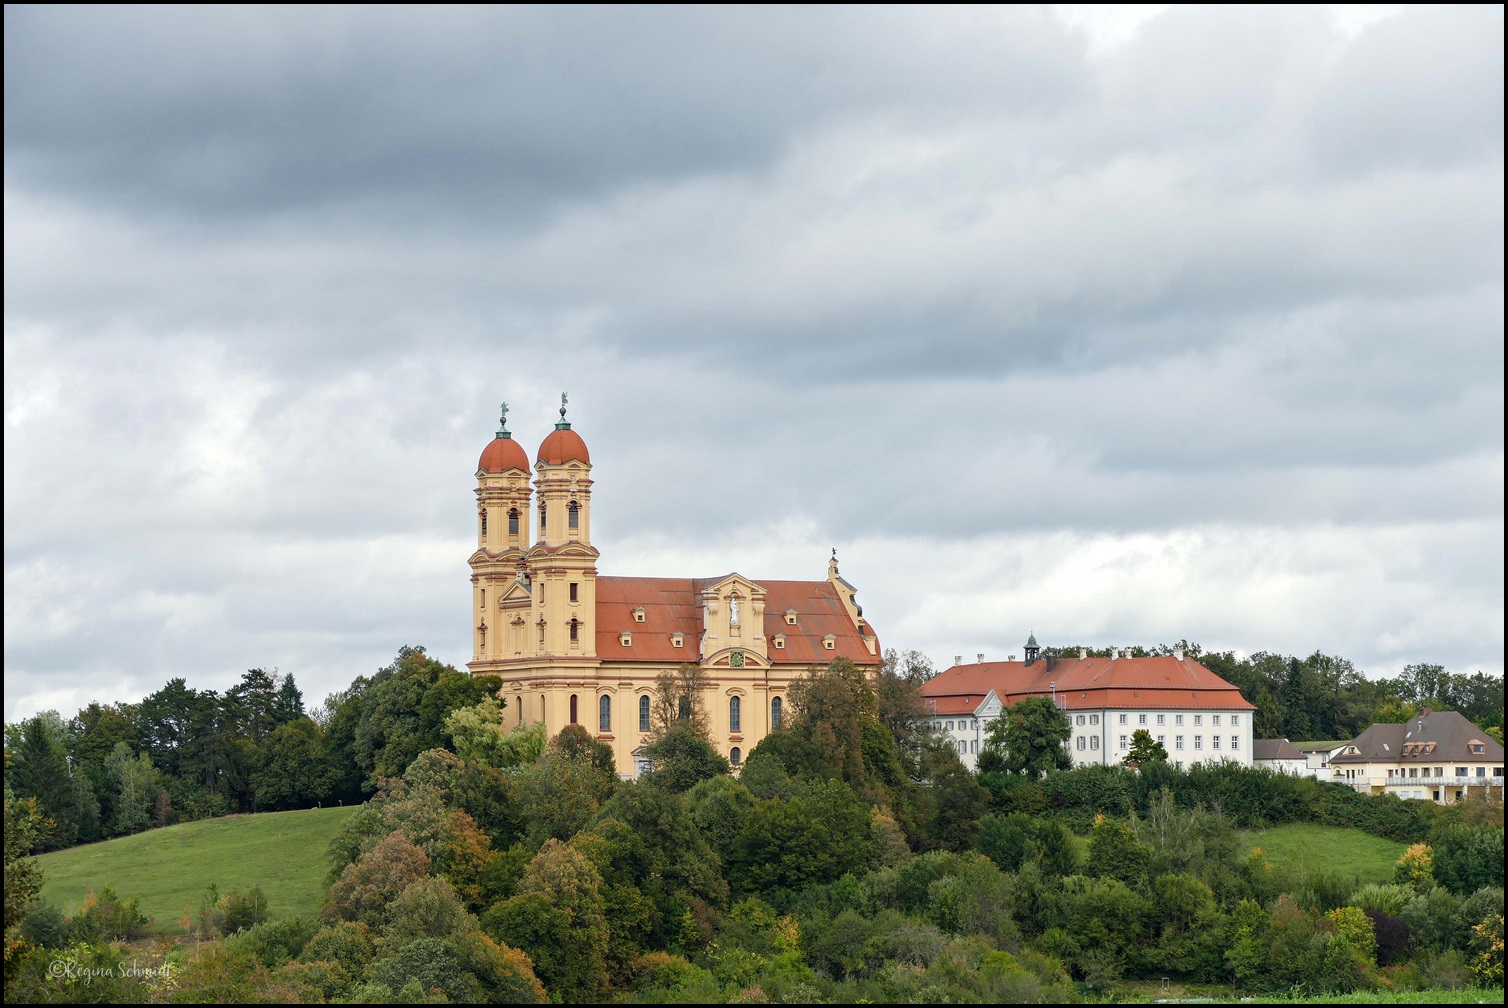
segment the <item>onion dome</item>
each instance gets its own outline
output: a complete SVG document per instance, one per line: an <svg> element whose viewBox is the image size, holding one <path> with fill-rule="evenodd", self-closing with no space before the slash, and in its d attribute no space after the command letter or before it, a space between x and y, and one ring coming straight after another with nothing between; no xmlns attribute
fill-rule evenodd
<svg viewBox="0 0 1508 1008"><path fill-rule="evenodd" d="M520 444L512 439L512 435L506 428L507 403L501 406L500 427L493 441L490 442L481 455L478 468L489 473L499 473L512 469L518 469L528 473L530 466L526 453Z"/></svg>
<svg viewBox="0 0 1508 1008"><path fill-rule="evenodd" d="M555 428L542 442L536 456L540 464L559 465L573 460L590 465L589 453L581 436L573 431L569 422L565 420L566 408L566 396L563 392L560 412L561 420L555 424Z"/></svg>

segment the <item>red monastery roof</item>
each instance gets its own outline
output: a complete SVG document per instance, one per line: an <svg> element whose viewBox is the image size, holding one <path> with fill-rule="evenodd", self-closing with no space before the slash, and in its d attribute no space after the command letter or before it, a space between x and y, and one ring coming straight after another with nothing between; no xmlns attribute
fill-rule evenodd
<svg viewBox="0 0 1508 1008"><path fill-rule="evenodd" d="M552 465L558 465L572 460L590 464L590 460L586 445L580 435L568 428L557 428L548 435L541 444L537 456L538 461Z"/></svg>
<svg viewBox="0 0 1508 1008"><path fill-rule="evenodd" d="M527 472L531 469L526 453L520 444L511 438L497 437L488 444L481 455L478 468L491 473L499 473L512 469L518 469Z"/></svg>
<svg viewBox="0 0 1508 1008"><path fill-rule="evenodd" d="M597 656L605 661L699 662L702 630L701 591L724 580L601 576L596 579ZM764 625L769 660L773 664L824 664L843 656L861 664L877 664L879 647L873 656L830 582L758 581L766 591ZM822 645L825 635L833 635L836 647L830 651ZM786 624L785 611L796 610L796 625ZM620 635L626 631L632 634L632 644L623 646ZM635 622L634 609L644 608L644 623ZM678 633L684 638L681 648L673 646L672 635ZM776 634L785 635L785 647L774 647Z"/></svg>
<svg viewBox="0 0 1508 1008"><path fill-rule="evenodd" d="M921 689L939 714L971 713L992 689L1006 706L1029 696L1054 694L1065 708L1212 708L1222 710L1256 710L1234 686L1193 660L1161 656L1113 659L1100 657L1037 660L1028 666L1023 662L987 662L954 666L925 683Z"/></svg>

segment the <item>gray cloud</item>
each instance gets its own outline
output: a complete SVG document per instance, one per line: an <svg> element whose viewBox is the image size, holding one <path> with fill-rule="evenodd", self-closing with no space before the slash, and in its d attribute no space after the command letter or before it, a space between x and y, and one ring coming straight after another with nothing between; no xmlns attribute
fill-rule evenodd
<svg viewBox="0 0 1508 1008"><path fill-rule="evenodd" d="M1169 9L1105 50L1039 11L195 9L9 7L6 12L6 711L141 695L174 674L222 688L247 666L279 665L319 697L415 642L462 663L473 471L504 397L526 449L546 435L562 387L598 466L594 529L607 573L820 577L827 546L837 545L885 642L936 656L1013 649L1023 621L1061 640L1149 643L1186 636L1216 647L1336 651L1379 673L1418 659L1502 669L1502 14L1475 9L1418 8L1344 34L1313 10Z"/></svg>

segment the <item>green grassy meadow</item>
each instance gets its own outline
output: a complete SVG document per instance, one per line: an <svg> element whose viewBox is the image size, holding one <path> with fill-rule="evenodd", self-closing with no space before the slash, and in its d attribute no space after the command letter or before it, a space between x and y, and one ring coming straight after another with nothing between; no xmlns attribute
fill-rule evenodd
<svg viewBox="0 0 1508 1008"><path fill-rule="evenodd" d="M1359 829L1303 824L1290 824L1266 830L1243 833L1241 838L1243 850L1260 847L1267 861L1297 877L1321 871L1363 882L1392 882L1396 862L1406 850L1406 845L1369 834Z"/></svg>
<svg viewBox="0 0 1508 1008"><path fill-rule="evenodd" d="M76 914L89 890L111 885L120 897L140 899L141 910L153 919L153 929L166 934L183 934L180 920L185 904L196 909L207 886L213 883L223 892L260 886L267 898L270 915L274 918L314 914L323 894L327 844L358 806L222 817L155 829L139 834L41 855L37 859L45 875L41 898L59 907L66 915Z"/></svg>

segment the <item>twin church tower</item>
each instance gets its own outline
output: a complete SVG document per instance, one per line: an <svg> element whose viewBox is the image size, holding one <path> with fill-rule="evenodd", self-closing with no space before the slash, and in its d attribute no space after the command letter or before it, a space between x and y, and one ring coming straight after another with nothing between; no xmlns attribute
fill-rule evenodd
<svg viewBox="0 0 1508 1008"><path fill-rule="evenodd" d="M525 451L508 430L506 404L497 434L482 452L477 472L477 547L471 556L473 655L471 673L500 676L508 725L541 721L552 736L569 724L580 724L614 751L620 775L637 775L652 723L653 688L658 675L689 663L702 666L705 686L699 701L711 726L713 744L737 767L751 747L782 722L788 686L812 667L843 657L871 670L880 664L880 646L834 556L822 581L753 581L736 572L713 578L650 578L599 576L591 532L591 459L584 441L567 420L564 394L559 420L540 445L532 467Z"/></svg>

